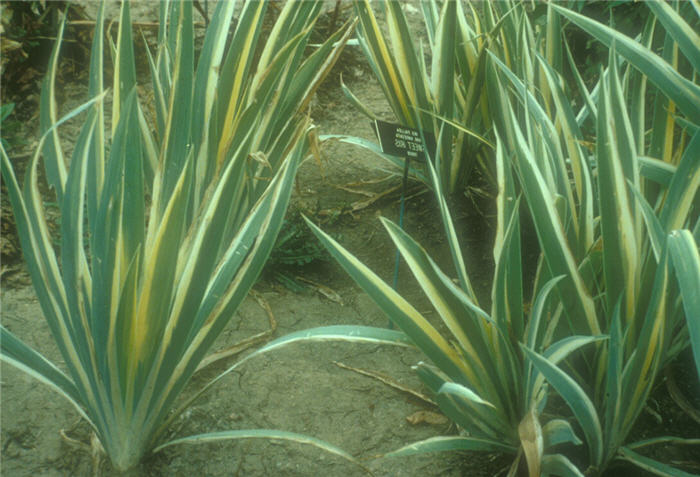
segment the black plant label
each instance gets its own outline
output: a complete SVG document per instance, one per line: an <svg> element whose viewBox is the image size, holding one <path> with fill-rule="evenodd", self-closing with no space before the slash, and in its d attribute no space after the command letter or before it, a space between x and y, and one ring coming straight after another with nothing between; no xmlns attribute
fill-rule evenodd
<svg viewBox="0 0 700 477"><path fill-rule="evenodd" d="M422 136L420 131L416 129L400 125L379 120L374 120L373 125L379 141L382 152L389 155L408 158L412 160L425 161L426 152L433 158L436 150L436 143L434 135L424 130Z"/></svg>

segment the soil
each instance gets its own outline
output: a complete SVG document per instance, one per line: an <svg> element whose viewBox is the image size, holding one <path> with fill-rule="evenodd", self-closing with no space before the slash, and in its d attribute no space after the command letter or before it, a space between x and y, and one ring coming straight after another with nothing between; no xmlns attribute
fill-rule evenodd
<svg viewBox="0 0 700 477"><path fill-rule="evenodd" d="M505 473L510 458L486 453L443 453L401 458L375 458L408 443L438 435L455 434L456 430L445 420L434 418L440 412L430 405L377 380L340 367L338 363L371 371L391 378L403 386L425 392L410 366L425 358L412 349L334 343L293 345L253 359L220 381L177 420L169 437L233 429L269 428L302 433L328 441L355 456L377 476L491 476ZM399 171L387 169L387 164L358 148L338 143L325 143L321 164L310 160L301 166L290 211L290 222L299 211L311 216L369 267L391 284L396 252L377 217L398 218L399 191L372 200L376 195L401 183ZM95 461L89 452L61 437L60 430L73 441L89 443L90 430L69 403L28 375L2 363L1 475L12 476L48 476L117 475L107 460ZM254 289L258 299L249 296L213 347L221 350L268 328L268 313L260 304L267 304L278 323L274 336L321 325L344 324L387 326L387 318L334 262L320 258L305 266L269 268ZM368 475L360 467L310 446L258 439L191 446L175 446L148 457L131 475L350 476ZM1 296L3 324L54 362L61 361L18 253L4 255ZM456 199L453 212L465 251L468 269L482 303L488 306L492 272L493 200L486 196L468 193ZM451 274L449 253L432 195L419 183L410 182L404 228ZM374 140L369 121L346 100L334 73L319 92L312 114L322 134L342 133ZM336 67L354 93L382 119L394 119L381 91L360 52L349 50ZM429 317L436 315L408 270L401 266L398 291ZM83 96L85 80L77 73L62 85L66 102ZM243 355L210 366L196 375L191 386L199 387ZM274 280L276 270L296 278L296 283L317 284L293 291ZM418 11L408 14L415 31L423 31ZM426 410L433 419L406 419ZM30 144L15 151L18 158L32 150ZM36 134L27 123L22 134L34 138ZM3 201L3 217L7 222L6 205ZM3 227L5 240L13 239Z"/></svg>

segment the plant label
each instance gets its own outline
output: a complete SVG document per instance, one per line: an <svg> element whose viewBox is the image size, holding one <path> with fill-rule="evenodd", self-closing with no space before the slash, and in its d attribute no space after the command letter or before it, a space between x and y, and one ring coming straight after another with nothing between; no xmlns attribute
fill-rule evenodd
<svg viewBox="0 0 700 477"><path fill-rule="evenodd" d="M373 125L380 143L381 150L386 154L400 157L409 158L413 160L424 161L426 156L425 153L426 148L429 155L433 157L436 150L436 144L434 135L426 131L423 131L424 144L419 130L404 126L379 120L374 120Z"/></svg>

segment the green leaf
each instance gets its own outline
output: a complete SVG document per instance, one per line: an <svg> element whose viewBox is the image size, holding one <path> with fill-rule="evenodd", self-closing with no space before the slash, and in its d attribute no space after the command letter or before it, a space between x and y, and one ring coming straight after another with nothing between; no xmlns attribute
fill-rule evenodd
<svg viewBox="0 0 700 477"><path fill-rule="evenodd" d="M2 350L1 359L26 372L41 382L48 385L68 400L77 410L82 417L91 422L90 418L86 415L82 405L82 398L73 381L47 359L24 343L0 324L0 343Z"/></svg>
<svg viewBox="0 0 700 477"><path fill-rule="evenodd" d="M659 437L653 437L625 445L627 449L635 450L646 446L660 444L683 445L700 445L700 438L682 438L671 436L661 436Z"/></svg>
<svg viewBox="0 0 700 477"><path fill-rule="evenodd" d="M669 97L688 118L696 124L700 124L700 87L681 76L679 72L657 55L630 38L596 21L557 5L551 5L554 9L585 30L611 49L614 42L616 51L623 56Z"/></svg>
<svg viewBox="0 0 700 477"><path fill-rule="evenodd" d="M566 313L570 316L570 324L573 332L583 329L594 335L600 334L600 328L592 297L578 269L574 255L564 234L564 227L557 211L554 206L554 198L537 164L533 153L515 122L514 114L511 108L510 113L510 122L515 133L517 166L520 173L524 192L526 196L546 262L552 275L565 275L557 288Z"/></svg>
<svg viewBox="0 0 700 477"><path fill-rule="evenodd" d="M474 303L468 293L456 286L448 276L443 273L423 248L418 244L402 229L387 219L381 218L382 223L385 227L427 296L441 315L442 319L459 343L467 349L468 336L471 332L478 333L480 320L493 323L491 317Z"/></svg>
<svg viewBox="0 0 700 477"><path fill-rule="evenodd" d="M465 386L456 383L446 382L441 387L438 391L438 394L448 394L472 401L481 404L493 407L495 408L495 406L487 401L484 400L471 390Z"/></svg>
<svg viewBox="0 0 700 477"><path fill-rule="evenodd" d="M452 257L454 267L455 267L461 288L469 297L474 304L478 307L478 300L473 288L468 274L466 268L460 244L456 231L439 178L431 162L428 160L426 163L430 176L432 186L439 205L442 222L445 232Z"/></svg>
<svg viewBox="0 0 700 477"><path fill-rule="evenodd" d="M81 300L87 290L91 290L92 282L88 269L85 250L84 229L85 194L91 138L94 132L96 116L91 114L89 120L83 128L76 143L64 190L63 201L60 207L62 212L61 229L61 257L62 279L66 294L70 327L73 331L72 338L83 367L89 369L94 366L94 357L89 354L91 338L89 329L84 325L90 313L90 302Z"/></svg>
<svg viewBox="0 0 700 477"><path fill-rule="evenodd" d="M470 432L474 437L490 439L513 445L517 442L517 436L512 425L507 420L507 416L504 416L503 410L486 404L480 404L474 401L455 394L447 394L438 392L444 385L451 382L449 377L433 366L421 361L417 365L412 367L416 372L423 383L435 394L435 398L441 411L456 424Z"/></svg>
<svg viewBox="0 0 700 477"><path fill-rule="evenodd" d="M564 41L564 45L566 50L569 67L572 72L579 91L585 103L581 110L580 115L581 119L579 119L579 115L577 115L577 122L580 126L583 121L583 114L591 114L595 122L597 114L597 109L589 91L585 84L575 60L571 52L568 42Z"/></svg>
<svg viewBox="0 0 700 477"><path fill-rule="evenodd" d="M121 111L125 104L128 96L136 86L136 75L130 11L129 2L124 2L121 7L117 43L113 84L114 104L112 110L112 133L113 135L119 122ZM96 53L102 49L94 51Z"/></svg>
<svg viewBox="0 0 700 477"><path fill-rule="evenodd" d="M228 440L247 439L256 439L283 440L316 447L324 451L341 457L364 469L367 473L372 474L366 467L346 452L339 448L322 440L301 434L285 431L261 429L251 429L249 430L236 430L206 433L189 436L172 440L155 448L153 452L158 452L163 449L174 445L187 444L201 444Z"/></svg>
<svg viewBox="0 0 700 477"><path fill-rule="evenodd" d="M334 325L307 329L287 334L268 343L247 357L244 361L253 357L293 343L304 342L321 342L340 341L354 343L381 344L408 347L415 346L406 335L400 331L374 327L343 325Z"/></svg>
<svg viewBox="0 0 700 477"><path fill-rule="evenodd" d="M91 156L96 159L88 162L88 168L87 195L88 223L92 229L97 220L96 214L104 180L105 148L104 104L99 100L95 105L94 110L97 117L95 127L94 137L91 143ZM104 12L105 4L101 2L98 11L91 50L90 69L90 76L88 88L88 97L97 97L104 91L104 68L103 61L104 39Z"/></svg>
<svg viewBox="0 0 700 477"><path fill-rule="evenodd" d="M685 149L668 188L668 195L660 216L661 223L667 231L686 227L686 222L696 202L697 193L700 188L700 131L697 131L691 138Z"/></svg>
<svg viewBox="0 0 700 477"><path fill-rule="evenodd" d="M429 125L422 123L421 118L414 109L416 105L426 106L435 98L430 98L430 92L426 86L427 76L422 74L423 70L423 57L418 55L412 41L413 37L410 30L400 2L396 1L388 1L385 5L386 21L388 28L388 36L395 64L401 81L405 87L409 103L408 105L410 116L407 116L408 121L420 129Z"/></svg>
<svg viewBox="0 0 700 477"><path fill-rule="evenodd" d="M373 13L369 0L355 2L356 12L360 21L360 27L358 31L360 43L363 48L372 68L384 91L387 99L400 122L410 127L416 127L408 102L408 93L400 75L393 55L390 54L388 46L380 30L376 19Z"/></svg>
<svg viewBox="0 0 700 477"><path fill-rule="evenodd" d="M643 156L638 156L640 171L640 175L657 183L668 188L672 180L677 169L674 165L665 162L657 159Z"/></svg>
<svg viewBox="0 0 700 477"><path fill-rule="evenodd" d="M7 104L0 105L0 122L1 122L7 119L10 115L14 109L15 105L15 103L5 103Z"/></svg>
<svg viewBox="0 0 700 477"><path fill-rule="evenodd" d="M625 447L621 447L618 452L618 456L623 460L627 461L648 472L663 477L696 477L696 474L691 474L672 467L647 457L645 457Z"/></svg>
<svg viewBox="0 0 700 477"><path fill-rule="evenodd" d="M627 183L634 194L643 216L647 229L649 237L657 263L661 259L662 250L665 244L665 232L659 219L656 215L654 211L639 190L632 184Z"/></svg>
<svg viewBox="0 0 700 477"><path fill-rule="evenodd" d="M192 122L192 135L195 146L199 149L197 153L203 167L208 162L209 148L209 136L212 132L208 126L214 119L214 104L217 99L218 76L222 67L228 34L228 30L237 2L230 1L217 3L216 8L212 15L212 21L207 29L203 45L199 54L194 85L192 113L195 118ZM197 176L202 176L204 171L200 171Z"/></svg>
<svg viewBox="0 0 700 477"><path fill-rule="evenodd" d="M556 454L554 455L545 455L542 459L542 471L543 475L555 475L565 477L583 477L584 475L568 458L560 454Z"/></svg>
<svg viewBox="0 0 700 477"><path fill-rule="evenodd" d="M551 292L555 287L563 278L563 276L558 276L547 281L542 287L538 293L531 311L529 321L527 327L527 338L526 345L532 349L540 349L539 338L541 325L546 325L546 322L543 320L546 302Z"/></svg>
<svg viewBox="0 0 700 477"><path fill-rule="evenodd" d="M535 367L539 370L562 397L576 417L583 430L590 454L589 458L593 465L601 465L603 454L603 435L595 407L583 390L574 380L545 358L526 347L521 346Z"/></svg>
<svg viewBox="0 0 700 477"><path fill-rule="evenodd" d="M48 73L42 82L40 102L40 129L42 136L49 136L43 146L43 153L45 157L45 165L47 181L54 190L58 202L62 202L64 184L67 176L67 169L57 128L57 107L55 95L55 85L58 68L58 57L64 33L66 18L62 15L57 35L56 42L52 51L50 61L47 69Z"/></svg>
<svg viewBox="0 0 700 477"><path fill-rule="evenodd" d="M329 236L307 219L305 219L315 235L338 262L375 302L400 329L404 331L421 350L439 367L451 376L461 376L465 371L465 366L453 348L425 318L412 306L375 274Z"/></svg>
<svg viewBox="0 0 700 477"><path fill-rule="evenodd" d="M605 386L606 400L604 414L604 424L605 440L613 447L619 446L624 436L620 431L620 424L623 420L624 412L624 395L622 387L626 384L623 379L624 355L624 344L620 312L621 296L613 311L613 318L610 327L610 336L605 374L606 381Z"/></svg>
<svg viewBox="0 0 700 477"><path fill-rule="evenodd" d="M568 336L554 343L546 349L543 355L550 363L557 364L567 358L571 353L588 344L607 339L606 335L590 336Z"/></svg>
<svg viewBox="0 0 700 477"><path fill-rule="evenodd" d="M194 47L193 43L192 2L184 1L173 5L177 12L178 23L176 30L174 56L175 60L173 68L170 96L168 100L168 113L163 134L162 147L160 154L160 165L163 169L162 184L158 194L153 199L157 206L157 215L163 215L182 173L186 168L187 159L193 152L191 135L192 107Z"/></svg>
<svg viewBox="0 0 700 477"><path fill-rule="evenodd" d="M471 301L469 296L442 273L423 248L416 243L399 227L387 220L381 219L414 275L454 338L459 345L459 349L466 359L461 363L462 373L455 375L444 369L451 379L463 384L472 386L500 410L510 409L514 405L512 396L516 394L519 387L519 375L513 370L518 368L512 347L504 337L504 332L490 317ZM424 346L420 341L415 342L422 350Z"/></svg>
<svg viewBox="0 0 700 477"><path fill-rule="evenodd" d="M572 172L576 195L580 204L578 209L574 203L568 203L569 209L573 217L572 226L577 237L579 254L589 250L594 240L593 209L593 188L590 178L589 165L585 155L580 145L583 140L583 135L575 118L574 113L570 106L570 101L565 95L558 80L558 76L551 66L545 62L541 55L537 55L540 64L544 71L557 111L558 124L562 126L562 135L565 141ZM573 201L573 196L565 189L568 200ZM560 168L566 168L560 163Z"/></svg>
<svg viewBox="0 0 700 477"><path fill-rule="evenodd" d="M363 113L371 120L375 120L380 119L354 94L344 82L341 73L340 78L340 83L342 91L345 95L350 101L359 111Z"/></svg>
<svg viewBox="0 0 700 477"><path fill-rule="evenodd" d="M436 33L436 42L433 50L431 70L431 90L435 111L440 115L450 118L454 115L455 101L455 63L457 2L445 2L443 5ZM453 143L454 129L447 125L442 128L438 139L440 143L439 148L444 156L448 157ZM452 165L449 160L441 161L438 165L442 165L443 171L438 166L438 172L443 182L449 187L454 180L450 170ZM418 106L423 108L425 103L419 102ZM427 126L421 123L422 128Z"/></svg>
<svg viewBox="0 0 700 477"><path fill-rule="evenodd" d="M583 444L582 442L575 433L569 422L562 419L552 419L543 426L542 431L545 449L559 444L570 443L577 445Z"/></svg>
<svg viewBox="0 0 700 477"><path fill-rule="evenodd" d="M459 451L476 451L499 452L513 453L516 451L515 447L509 446L496 441L480 438L468 437L438 436L413 443L391 452L384 455L384 457L401 457L432 452Z"/></svg>
<svg viewBox="0 0 700 477"><path fill-rule="evenodd" d="M668 236L668 244L675 272L680 288L689 334L690 341L694 356L697 371L700 377L700 295L698 291L700 287L700 254L698 250L698 246L689 230L675 230Z"/></svg>
<svg viewBox="0 0 700 477"><path fill-rule="evenodd" d="M688 59L696 72L700 72L700 35L682 18L680 14L665 2L650 2L646 4L660 22L661 22L668 32L678 44L679 48Z"/></svg>
<svg viewBox="0 0 700 477"><path fill-rule="evenodd" d="M637 186L639 182L638 172L635 163L636 155L630 122L626 114L614 56L611 51L611 72L608 82L604 82L598 106L597 142L596 155L598 166L598 198L603 246L603 265L605 277L605 297L607 313L611 313L621 293L626 297L622 309L624 318L629 320L633 316L637 290L636 283L638 275L640 250L635 208L627 189L628 180Z"/></svg>
<svg viewBox="0 0 700 477"><path fill-rule="evenodd" d="M524 330L522 268L522 262L519 214L519 200L516 200L509 217L502 217L505 221L505 232L497 254L494 250L494 257L496 264L492 289L492 309L491 314L504 332L512 332L517 339L523 338Z"/></svg>

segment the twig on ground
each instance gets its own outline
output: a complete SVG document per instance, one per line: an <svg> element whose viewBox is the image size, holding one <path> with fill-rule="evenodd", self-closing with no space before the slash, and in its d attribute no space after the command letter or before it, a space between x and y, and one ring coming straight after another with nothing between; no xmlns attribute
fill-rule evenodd
<svg viewBox="0 0 700 477"><path fill-rule="evenodd" d="M302 276L296 276L295 279L299 281L303 282L310 286L316 291L325 297L334 302L343 305L343 301L339 294L330 288L326 286Z"/></svg>
<svg viewBox="0 0 700 477"><path fill-rule="evenodd" d="M434 401L424 394L402 385L393 379L386 377L374 372L352 367L343 363L337 361L333 361L334 364L339 367L345 369L376 379L390 387L412 396L420 400L429 405L437 407L437 405Z"/></svg>

